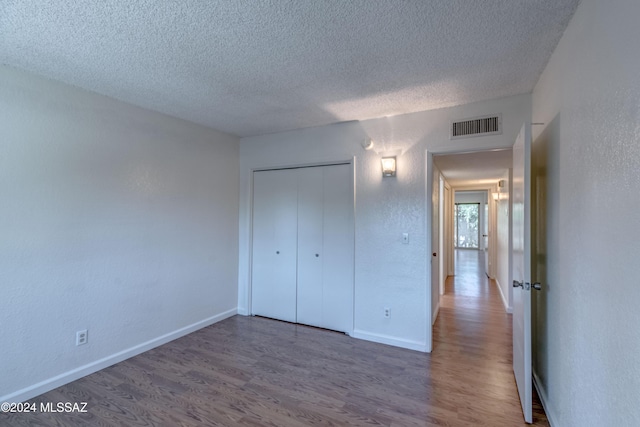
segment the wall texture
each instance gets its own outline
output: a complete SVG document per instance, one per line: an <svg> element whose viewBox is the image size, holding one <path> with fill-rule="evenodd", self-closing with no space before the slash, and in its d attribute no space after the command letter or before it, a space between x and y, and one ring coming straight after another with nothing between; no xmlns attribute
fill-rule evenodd
<svg viewBox="0 0 640 427"><path fill-rule="evenodd" d="M251 175L253 169L318 163L355 159L355 335L361 338L430 352L431 294L429 290L431 239L431 192L427 185L425 152L438 153L508 147L512 145L523 122L530 120L530 95L523 95L463 106L365 121L346 123L242 139L240 149L240 192L239 313L250 314ZM474 117L494 113L503 113L504 134L451 141L449 137L450 120ZM384 155L397 155L397 178L381 177L380 157ZM360 144L366 137L374 140L374 150L364 151ZM402 232L409 232L410 242L407 246L401 242ZM383 307L391 308L391 318L385 319L383 315Z"/></svg>
<svg viewBox="0 0 640 427"><path fill-rule="evenodd" d="M535 307L536 325L534 370L554 426L640 426L640 298L638 250L640 198L636 196L640 183L640 59L638 53L640 2L633 0L600 1L583 0L533 92L533 121L546 123L534 128L535 211L539 219L534 241L538 264L536 279L544 283L544 291L536 294Z"/></svg>
<svg viewBox="0 0 640 427"><path fill-rule="evenodd" d="M0 287L0 364L1 368L0 401L20 401L234 313L237 299L238 139L208 129L81 90L4 67L0 69ZM87 328L89 344L75 347L75 332Z"/></svg>

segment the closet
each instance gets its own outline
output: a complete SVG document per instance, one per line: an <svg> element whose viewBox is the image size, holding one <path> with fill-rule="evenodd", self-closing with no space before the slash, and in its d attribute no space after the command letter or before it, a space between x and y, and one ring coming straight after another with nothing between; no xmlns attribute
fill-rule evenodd
<svg viewBox="0 0 640 427"><path fill-rule="evenodd" d="M262 171L255 171L253 178L252 314L350 333L353 327L353 273L354 253L353 178L351 164L334 165Z"/></svg>

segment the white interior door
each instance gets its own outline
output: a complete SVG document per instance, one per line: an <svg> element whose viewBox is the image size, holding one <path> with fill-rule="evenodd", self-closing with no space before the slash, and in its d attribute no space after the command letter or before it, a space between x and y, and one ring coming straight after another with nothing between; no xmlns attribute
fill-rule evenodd
<svg viewBox="0 0 640 427"><path fill-rule="evenodd" d="M354 248L352 178L350 165L332 165L298 169L298 275L297 322L304 324L350 333L353 328L353 261Z"/></svg>
<svg viewBox="0 0 640 427"><path fill-rule="evenodd" d="M323 212L324 198L323 167L297 168L298 196L298 267L297 322L304 324L321 327L322 323L323 295L323 261L326 254L323 248Z"/></svg>
<svg viewBox="0 0 640 427"><path fill-rule="evenodd" d="M525 123L522 128L513 147L513 182L512 228L513 250L512 254L513 266L513 367L525 421L532 423L532 367L531 344L531 283L530 206L530 188L531 138L530 123Z"/></svg>
<svg viewBox="0 0 640 427"><path fill-rule="evenodd" d="M296 322L296 272L297 250L297 187L296 170L254 171L253 220L252 276L252 314Z"/></svg>
<svg viewBox="0 0 640 427"><path fill-rule="evenodd" d="M353 207L353 175L351 165L346 164L282 170L254 172L252 291L252 314L336 330L351 334L353 330L354 222Z"/></svg>
<svg viewBox="0 0 640 427"><path fill-rule="evenodd" d="M323 167L324 196L323 211L323 249L319 256L323 266L322 307L322 327L351 334L353 330L354 256L353 177L351 165L335 165Z"/></svg>

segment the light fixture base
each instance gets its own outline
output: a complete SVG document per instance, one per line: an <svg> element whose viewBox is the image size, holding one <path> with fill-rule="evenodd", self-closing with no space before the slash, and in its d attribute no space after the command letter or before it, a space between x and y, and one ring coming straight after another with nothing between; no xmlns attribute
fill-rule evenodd
<svg viewBox="0 0 640 427"><path fill-rule="evenodd" d="M365 138L362 143L361 146L362 144L363 149L367 150L371 150L373 147L373 141L369 138Z"/></svg>

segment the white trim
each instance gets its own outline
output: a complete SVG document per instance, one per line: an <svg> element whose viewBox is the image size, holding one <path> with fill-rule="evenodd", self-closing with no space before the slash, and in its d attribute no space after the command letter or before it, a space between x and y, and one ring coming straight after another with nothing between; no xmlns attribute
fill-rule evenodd
<svg viewBox="0 0 640 427"><path fill-rule="evenodd" d="M250 169L251 173L255 172L288 169L296 169L312 167L318 167L339 165L343 165L352 164L353 157L346 160L339 160L323 162L302 163L288 164L281 164L269 166L261 167L257 167Z"/></svg>
<svg viewBox="0 0 640 427"><path fill-rule="evenodd" d="M439 300L437 310L439 309L439 304L441 296L445 293L445 283L447 275L445 272L445 261L447 257L445 253L445 180L440 170L439 173L439 189L438 230L438 251L439 257L438 256L439 279ZM433 318L433 324L437 316L437 312Z"/></svg>
<svg viewBox="0 0 640 427"><path fill-rule="evenodd" d="M433 292L432 271L432 241L433 219L432 215L433 209L433 170L434 164L433 159L433 155L429 150L425 150L424 166L425 178L425 222L426 226L425 233L425 246L426 250L424 262L425 282L425 316L423 321L426 322L432 319L432 296ZM424 343L422 345L424 349L419 351L431 352L433 346L432 339L433 329L433 324L426 324ZM438 299L440 297L438 289Z"/></svg>
<svg viewBox="0 0 640 427"><path fill-rule="evenodd" d="M130 348L84 365L4 396L0 397L0 402L23 402L88 375L164 344L230 317L237 314L237 309L235 308L163 335Z"/></svg>
<svg viewBox="0 0 640 427"><path fill-rule="evenodd" d="M550 427L558 426L555 416L550 412L550 406L546 403L549 402L548 397L544 388L542 388L542 383L539 377L536 373L535 369L532 369L533 384L537 392L546 415L550 425Z"/></svg>
<svg viewBox="0 0 640 427"><path fill-rule="evenodd" d="M496 281L495 282L497 286L504 306L507 313L511 314L512 312L512 308L508 303L507 299L504 294L497 278L492 280Z"/></svg>
<svg viewBox="0 0 640 427"><path fill-rule="evenodd" d="M352 203L352 223L353 225L352 234L353 239L352 244L353 251L352 264L353 267L352 272L352 303L351 310L352 318L350 330L346 332L350 337L353 336L355 329L356 297L356 223L356 208L357 186L356 163L357 159L356 156L352 156L351 161L351 181Z"/></svg>
<svg viewBox="0 0 640 427"><path fill-rule="evenodd" d="M422 352L429 352L424 342L421 342L399 338L391 336L368 332L360 330L354 330L352 337L368 341L414 350Z"/></svg>

